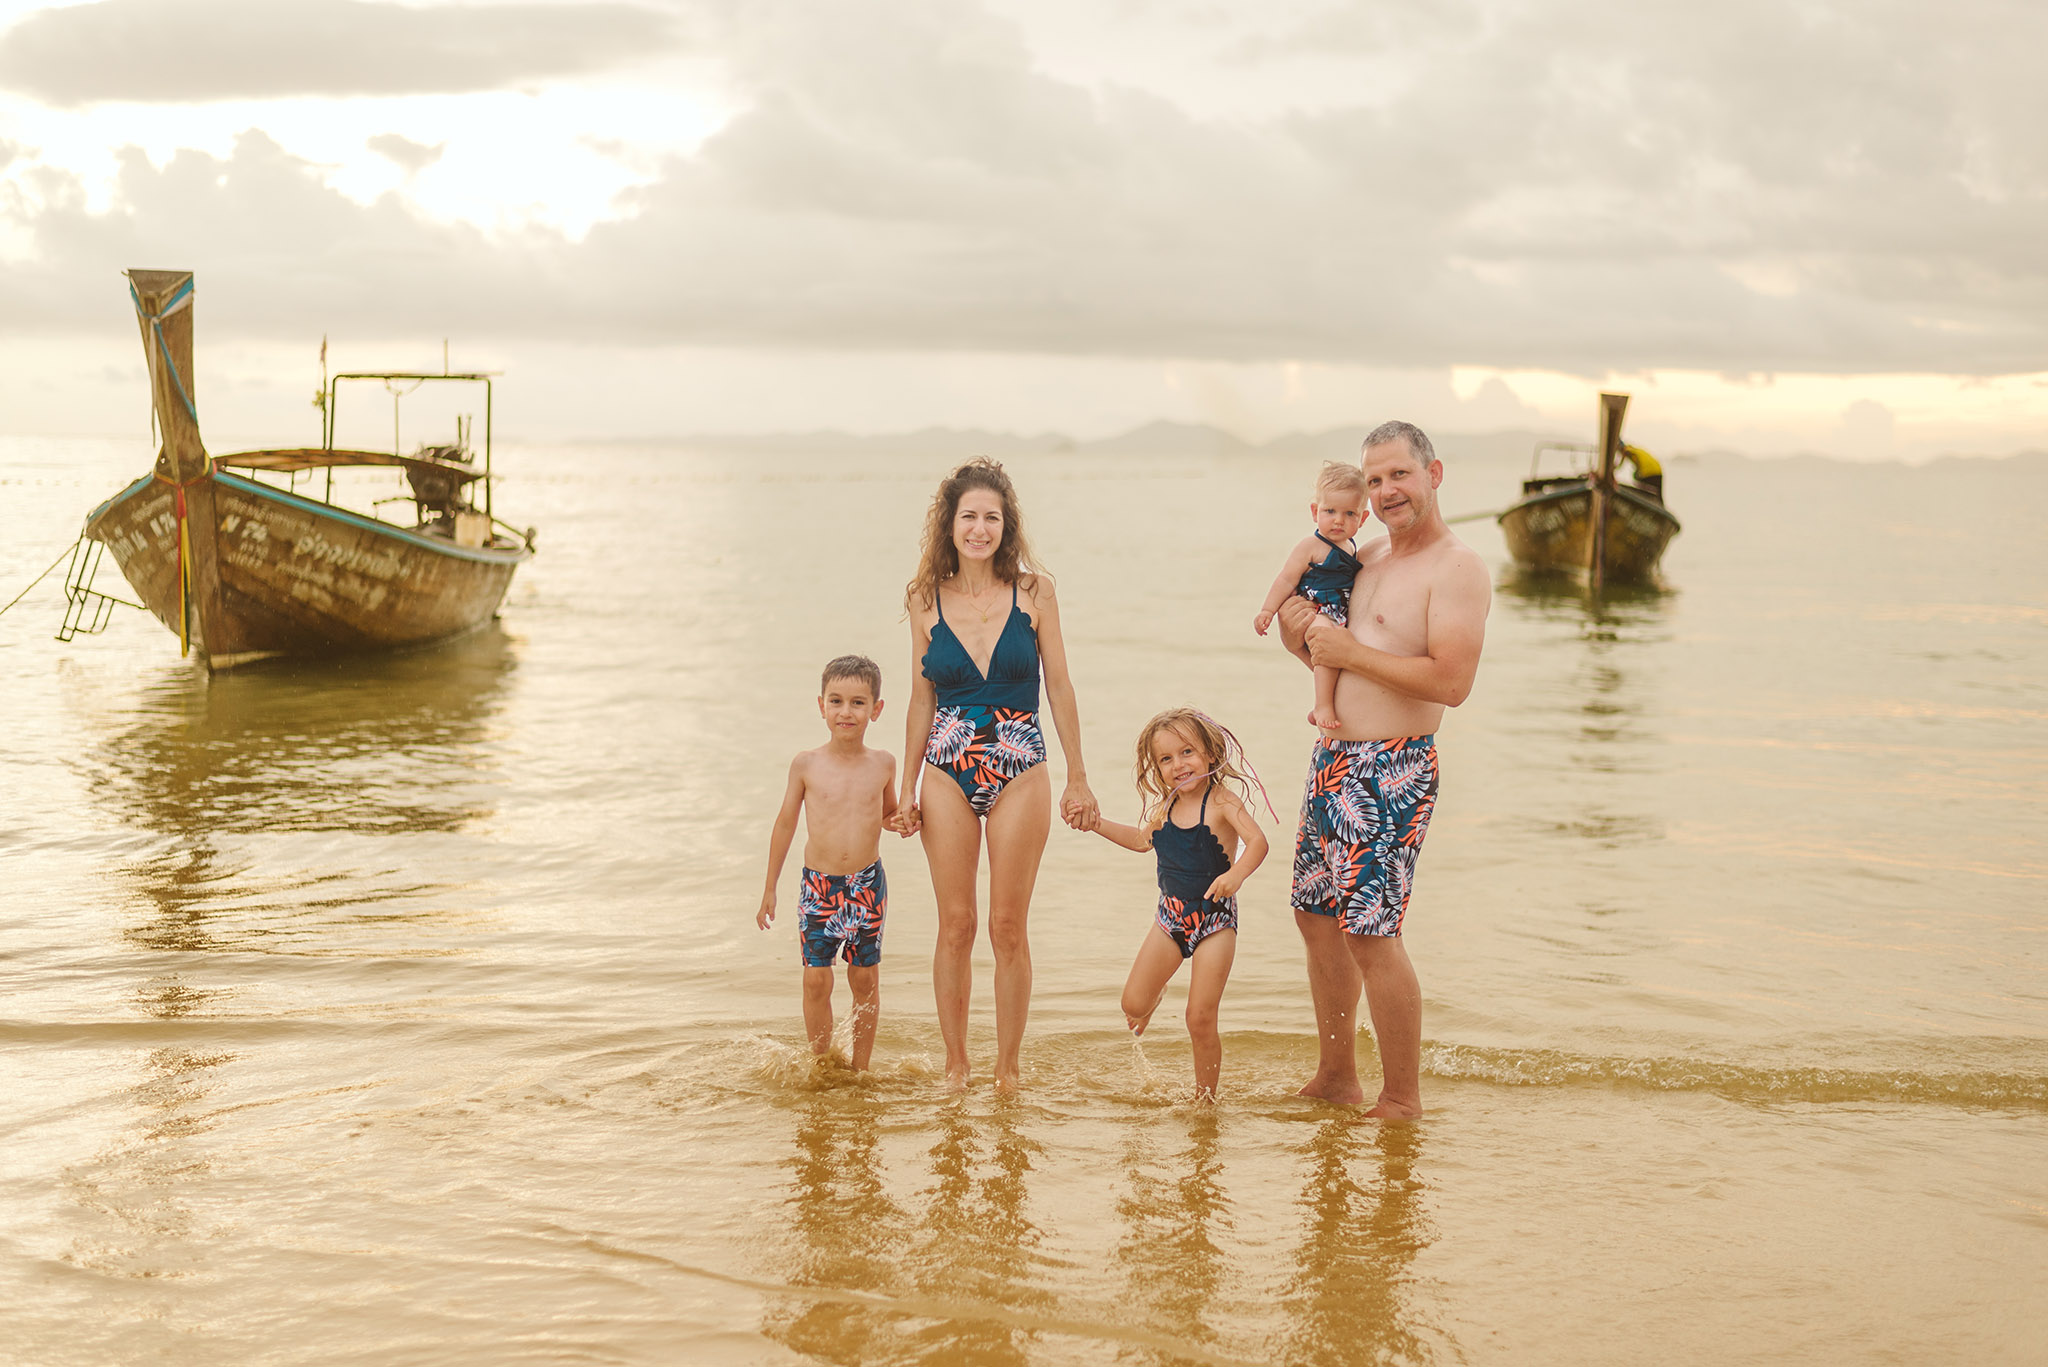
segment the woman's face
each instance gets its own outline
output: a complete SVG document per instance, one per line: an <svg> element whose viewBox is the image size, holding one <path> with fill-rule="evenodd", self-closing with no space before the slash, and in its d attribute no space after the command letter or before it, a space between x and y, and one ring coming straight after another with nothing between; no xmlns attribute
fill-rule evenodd
<svg viewBox="0 0 2048 1367"><path fill-rule="evenodd" d="M1002 541L1004 530L1002 499L994 491L983 488L970 488L961 495L956 506L952 524L953 543L963 564L969 561L987 562L994 556Z"/></svg>

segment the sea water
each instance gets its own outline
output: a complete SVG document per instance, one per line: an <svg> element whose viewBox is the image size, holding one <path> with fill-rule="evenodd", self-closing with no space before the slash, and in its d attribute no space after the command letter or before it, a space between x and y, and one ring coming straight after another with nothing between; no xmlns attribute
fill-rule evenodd
<svg viewBox="0 0 2048 1367"><path fill-rule="evenodd" d="M1108 814L1129 819L1135 730L1160 707L1193 702L1237 731L1274 797L1274 857L1245 886L1219 1105L1196 1106L1177 986L1136 1049L1116 1000L1154 905L1151 861L1055 827L1030 920L1036 982L1021 1097L992 1094L988 953L977 956L974 1088L947 1094L928 981L935 922L920 846L885 837L891 889L875 1072L813 1066L799 1027L792 858L774 931L754 929L769 827L792 752L824 739L813 701L822 661L855 650L881 661L887 706L869 741L901 752L911 664L901 601L938 460L614 447L505 448L497 510L541 535L494 628L445 649L350 663L264 665L207 679L145 613L59 646L54 579L0 620L3 1144L0 1148L0 1358L14 1362L1642 1363L2035 1362L2048 1324L2048 549L2043 462L1672 461L1666 588L1603 595L1516 579L1489 520L1460 527L1497 578L1478 688L1441 728L1443 787L1405 934L1425 992L1424 1122L1387 1128L1294 1096L1316 1053L1286 873L1309 731L1310 679L1249 621L1306 513L1313 458L1032 456L1012 460L1030 532L1057 578L1091 778ZM0 446L0 598L11 597L148 458L138 443L14 440ZM1521 472L1446 443L1448 512L1504 506Z"/></svg>

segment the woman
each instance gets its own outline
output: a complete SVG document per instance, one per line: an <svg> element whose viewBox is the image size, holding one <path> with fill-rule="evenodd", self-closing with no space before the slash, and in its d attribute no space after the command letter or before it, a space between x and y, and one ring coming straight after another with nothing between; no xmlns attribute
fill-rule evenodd
<svg viewBox="0 0 2048 1367"><path fill-rule="evenodd" d="M985 827L989 858L989 937L995 960L997 1089L1014 1089L1032 982L1027 926L1029 905L1050 822L1050 780L1038 714L1040 671L1068 770L1060 815L1082 830L1100 814L1085 775L1077 711L1051 578L1035 570L1011 481L996 462L976 459L942 482L929 510L917 572L906 587L914 683L909 707L898 828L905 837L922 831L940 920L933 975L949 1087L964 1088L970 1078L965 1029L972 982L971 955L977 928L976 875Z"/></svg>

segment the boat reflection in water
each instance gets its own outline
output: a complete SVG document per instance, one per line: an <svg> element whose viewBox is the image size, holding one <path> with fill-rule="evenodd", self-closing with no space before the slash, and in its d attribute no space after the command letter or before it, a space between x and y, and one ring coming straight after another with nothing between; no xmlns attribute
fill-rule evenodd
<svg viewBox="0 0 2048 1367"><path fill-rule="evenodd" d="M274 660L212 675L176 668L144 694L130 722L89 749L84 761L88 789L97 806L122 824L170 837L120 869L149 913L125 932L130 942L152 950L277 949L346 908L350 917L389 916L449 887L409 869L354 870L332 850L333 835L452 834L488 819L495 809L494 721L507 696L518 656L503 629L493 624L459 641L421 651L318 662ZM291 841L311 833L329 833L318 857L295 857Z"/></svg>
<svg viewBox="0 0 2048 1367"><path fill-rule="evenodd" d="M91 790L98 803L121 821L167 834L270 833L282 831L455 832L491 814L492 723L504 702L517 661L512 642L497 623L460 640L420 651L316 661L270 660L211 676L176 668L142 697L134 723L97 746L89 761Z"/></svg>

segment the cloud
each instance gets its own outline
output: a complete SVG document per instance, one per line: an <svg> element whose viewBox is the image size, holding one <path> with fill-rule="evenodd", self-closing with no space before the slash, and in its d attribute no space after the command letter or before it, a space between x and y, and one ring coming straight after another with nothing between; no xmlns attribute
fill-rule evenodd
<svg viewBox="0 0 2048 1367"><path fill-rule="evenodd" d="M88 4L37 11L0 35L0 86L57 106L109 101L183 103L250 97L388 95L497 89L532 80L591 72L632 61L677 42L667 18L635 4L607 3L508 3L421 7L365 0L101 0Z"/></svg>
<svg viewBox="0 0 2048 1367"><path fill-rule="evenodd" d="M367 147L388 159L409 174L416 173L440 160L445 150L446 143L431 145L416 142L397 133L387 133L373 136L366 140Z"/></svg>
<svg viewBox="0 0 2048 1367"><path fill-rule="evenodd" d="M394 196L360 207L323 188L320 170L253 133L225 160L188 152L160 168L132 156L107 215L59 193L24 224L42 269L0 279L0 313L16 327L50 326L122 264L193 264L227 311L212 325L280 332L348 316L389 331L496 328L531 336L672 344L1000 352L1547 369L2005 373L2038 370L2047 351L2048 93L2027 56L2048 46L2048 10L1983 3L1941 11L1822 0L1793 14L1762 0L1727 0L1707 12L1598 1L1489 8L1483 23L1455 4L1359 33L1377 71L1397 56L1401 78L1347 106L1257 120L1216 118L1131 88L1060 81L1039 68L1024 31L970 4L912 0L826 5L753 0L699 18L744 102L739 114L577 242L538 232L491 235L427 221ZM1341 51L1275 41L1237 61L1347 60Z"/></svg>

